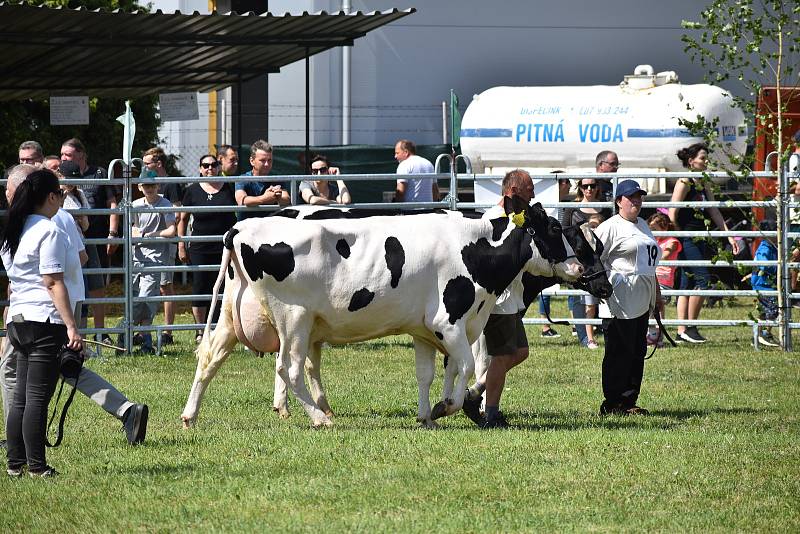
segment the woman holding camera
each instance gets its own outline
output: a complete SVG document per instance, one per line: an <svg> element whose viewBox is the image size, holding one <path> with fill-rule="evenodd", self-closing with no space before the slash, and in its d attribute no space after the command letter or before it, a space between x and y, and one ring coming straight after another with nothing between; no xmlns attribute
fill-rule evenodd
<svg viewBox="0 0 800 534"><path fill-rule="evenodd" d="M349 191L343 180L329 181L326 177L330 175L339 176L339 168L331 166L326 156L322 155L318 155L313 158L310 166L311 174L315 176L314 180L304 181L300 183L299 188L300 193L303 199L307 204L320 205L333 204L350 204L352 201Z"/></svg>
<svg viewBox="0 0 800 534"><path fill-rule="evenodd" d="M14 398L7 420L8 475L20 477L26 464L32 477L53 477L57 472L46 464L45 447L47 409L59 375L58 356L63 346L79 351L83 346L73 313L76 302L72 302L64 281L68 258L67 236L51 220L61 206L62 194L57 177L49 170L40 170L32 173L17 188L9 209L5 227L0 237L0 254L9 279L11 298L6 318L9 341L13 347L17 362L17 381Z"/></svg>

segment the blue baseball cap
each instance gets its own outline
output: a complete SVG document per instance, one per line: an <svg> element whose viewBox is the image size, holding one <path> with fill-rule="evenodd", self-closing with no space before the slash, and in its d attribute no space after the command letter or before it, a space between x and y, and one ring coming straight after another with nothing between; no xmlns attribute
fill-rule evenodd
<svg viewBox="0 0 800 534"><path fill-rule="evenodd" d="M648 193L640 187L639 183L634 180L628 179L622 181L618 183L616 190L616 198L623 196L628 197L638 192L645 196Z"/></svg>

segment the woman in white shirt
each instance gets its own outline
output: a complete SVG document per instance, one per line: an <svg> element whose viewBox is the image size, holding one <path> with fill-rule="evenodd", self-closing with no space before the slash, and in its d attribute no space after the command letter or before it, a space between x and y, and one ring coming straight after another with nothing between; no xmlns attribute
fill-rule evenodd
<svg viewBox="0 0 800 534"><path fill-rule="evenodd" d="M642 196L647 194L635 180L624 180L618 184L615 201L618 213L598 226L594 233L604 246L601 259L613 288L613 293L608 302L612 317L607 329L604 358L602 365L602 386L605 399L600 408L600 414L647 415L648 411L637 406L643 375L649 317L656 304L663 313L663 304L656 276L656 269L661 254L660 249L645 220L639 217L642 204Z"/></svg>
<svg viewBox="0 0 800 534"><path fill-rule="evenodd" d="M64 345L74 350L81 350L82 342L72 311L75 307L63 280L68 254L67 237L51 219L59 210L62 195L57 177L50 170L40 170L29 175L16 190L0 240L0 254L9 279L10 303L7 313L8 340L13 346L17 361L17 381L14 399L7 420L8 475L19 477L26 464L32 477L52 477L57 472L46 464L45 443L47 408L59 375L58 354Z"/></svg>

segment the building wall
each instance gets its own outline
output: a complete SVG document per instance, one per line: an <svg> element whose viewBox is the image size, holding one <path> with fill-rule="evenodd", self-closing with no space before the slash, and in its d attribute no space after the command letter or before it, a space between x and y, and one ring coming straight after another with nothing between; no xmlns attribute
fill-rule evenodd
<svg viewBox="0 0 800 534"><path fill-rule="evenodd" d="M521 0L491 2L471 0L441 0L411 3L382 0L370 1L352 0L352 10L371 11L415 6L418 12L355 41L352 51L352 144L389 144L404 136L425 144L442 142L441 101L448 100L451 87L459 95L463 112L474 94L497 85L616 85L639 64L651 64L656 71L675 70L683 83L702 83L703 70L692 63L683 51L681 19L695 19L704 3L696 0L606 0L602 2ZM338 144L341 140L341 50L332 50L312 57L312 144ZM269 76L270 104L269 139L276 144L302 144L304 140L304 67L301 61ZM272 13L327 10L338 12L340 1L272 1L268 3Z"/></svg>
<svg viewBox="0 0 800 534"><path fill-rule="evenodd" d="M397 138L410 138L422 144L442 143L442 101L447 101L451 87L460 96L462 113L474 95L497 85L616 85L639 64L651 64L656 71L675 70L683 83L701 83L704 71L683 53L681 19L696 19L703 3L696 0L606 0L598 3L581 0L507 0L492 2L472 0L445 0L405 3L394 0L352 0L352 10L372 11L415 6L418 12L356 40L351 53L351 144L392 144ZM242 141L246 144L261 136L278 145L302 145L305 141L305 66L302 60L268 76L268 119L261 133L250 128ZM311 145L341 144L341 49L334 49L311 58ZM272 0L265 3L273 14L340 10L339 0ZM157 0L154 8L207 11L207 0ZM204 124L169 127L191 131L184 144L207 143L199 140ZM263 113L263 104L244 98L243 113ZM208 105L201 104L201 116ZM235 121L227 120L229 129Z"/></svg>

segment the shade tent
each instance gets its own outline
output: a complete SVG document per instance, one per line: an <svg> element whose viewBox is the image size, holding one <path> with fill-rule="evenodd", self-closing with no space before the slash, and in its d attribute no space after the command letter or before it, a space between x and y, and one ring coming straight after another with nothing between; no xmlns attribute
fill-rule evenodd
<svg viewBox="0 0 800 534"><path fill-rule="evenodd" d="M0 20L4 21L0 39L0 100L16 100L80 94L129 98L158 93L219 90L269 73L278 72L281 67L338 46L350 46L370 31L414 13L415 9L344 13L311 13L275 15L271 13L192 13L134 12L38 7L0 2Z"/></svg>

